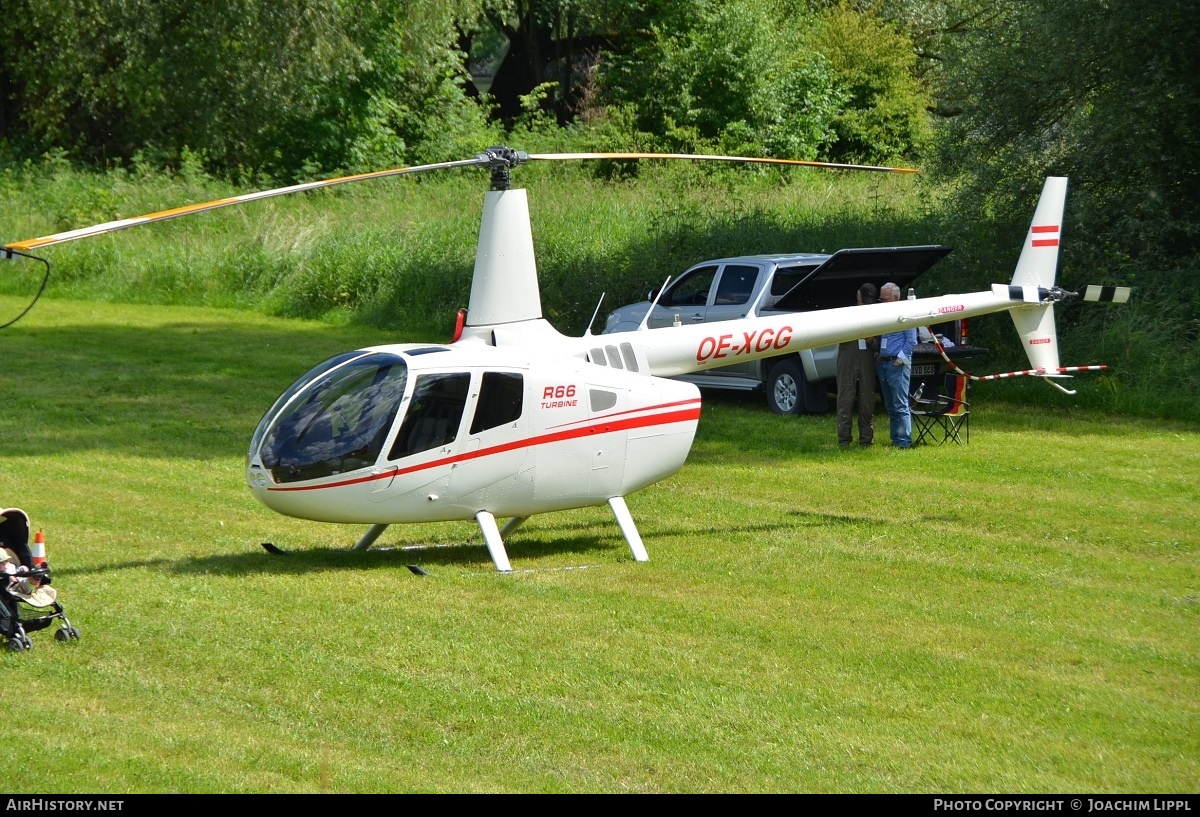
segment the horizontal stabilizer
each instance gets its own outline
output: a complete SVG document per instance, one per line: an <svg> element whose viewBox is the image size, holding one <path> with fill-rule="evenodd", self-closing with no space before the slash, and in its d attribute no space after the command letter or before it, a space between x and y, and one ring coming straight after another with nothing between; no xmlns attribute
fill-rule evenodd
<svg viewBox="0 0 1200 817"><path fill-rule="evenodd" d="M1087 285L1083 299L1085 301L1122 303L1127 303L1131 294L1131 289L1128 287L1123 287Z"/></svg>

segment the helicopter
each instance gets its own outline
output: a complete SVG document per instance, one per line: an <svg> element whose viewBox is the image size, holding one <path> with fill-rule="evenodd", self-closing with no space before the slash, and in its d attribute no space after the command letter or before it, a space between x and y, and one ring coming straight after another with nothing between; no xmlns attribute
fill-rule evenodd
<svg viewBox="0 0 1200 817"><path fill-rule="evenodd" d="M1054 285L1067 179L1048 177L1012 280L985 291L707 324L650 328L645 321L634 331L565 337L543 317L526 189L512 187L512 171L529 161L666 158L785 164L883 172L913 172L906 169L751 157L639 153L532 154L495 146L470 159L340 177L187 206L5 245L7 258L47 246L260 199L356 181L457 167L483 167L491 171L491 189L486 192L468 307L459 311L450 342L384 344L346 352L316 365L285 390L259 421L246 454L245 481L254 498L275 512L312 521L369 525L352 549L368 550L391 524L475 520L497 571L512 572L505 542L532 515L607 504L636 562L650 559L625 497L679 471L688 457L702 413L699 388L674 376L936 322L1006 311L1011 314L1032 367L1023 373L1052 382L1095 367L1061 367L1059 360L1053 305L1079 296ZM1124 300L1129 291L1089 286L1084 300Z"/></svg>

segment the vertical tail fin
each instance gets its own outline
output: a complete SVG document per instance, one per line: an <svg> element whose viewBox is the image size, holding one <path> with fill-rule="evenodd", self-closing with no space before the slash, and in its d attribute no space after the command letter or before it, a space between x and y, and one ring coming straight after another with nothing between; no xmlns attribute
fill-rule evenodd
<svg viewBox="0 0 1200 817"><path fill-rule="evenodd" d="M1046 181L1011 282L1013 288L1020 287L1032 295L1039 288L1048 289L1054 286L1057 271L1062 224L1068 180L1064 177L1048 177ZM1032 368L1054 373L1060 367L1056 329L1052 304L1042 305L1036 297L1025 298L1037 304L1015 309L1010 312Z"/></svg>
<svg viewBox="0 0 1200 817"><path fill-rule="evenodd" d="M1063 217L1068 180L1064 177L1048 177L1046 181L1012 279L1012 285L1043 287L1049 288L1055 284Z"/></svg>

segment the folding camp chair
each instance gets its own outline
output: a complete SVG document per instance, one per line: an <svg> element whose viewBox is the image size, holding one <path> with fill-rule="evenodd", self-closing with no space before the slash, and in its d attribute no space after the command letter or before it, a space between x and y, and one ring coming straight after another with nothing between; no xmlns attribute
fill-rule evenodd
<svg viewBox="0 0 1200 817"><path fill-rule="evenodd" d="M914 429L914 445L924 442L942 444L951 440L962 446L969 441L969 428L970 406L967 400L968 377L956 374L946 374L942 392L932 397L924 397L919 393L912 398L911 412Z"/></svg>

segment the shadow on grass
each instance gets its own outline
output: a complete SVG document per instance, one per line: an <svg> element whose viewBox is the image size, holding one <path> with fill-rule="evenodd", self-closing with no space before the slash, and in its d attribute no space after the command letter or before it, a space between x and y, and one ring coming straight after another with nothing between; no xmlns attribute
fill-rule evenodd
<svg viewBox="0 0 1200 817"><path fill-rule="evenodd" d="M154 326L73 325L40 327L31 322L5 334L6 398L0 406L0 433L5 441L5 456L41 456L92 450L138 456L186 456L202 459L242 454L259 419L291 382L321 360L364 344L350 340L368 333L323 326L319 331L301 331L289 324L253 323L250 317L246 322L180 322ZM132 307L111 307L133 316Z"/></svg>
<svg viewBox="0 0 1200 817"><path fill-rule="evenodd" d="M179 575L213 575L234 577L255 574L304 574L340 570L360 572L381 569L392 570L414 564L439 567L495 569L487 548L481 541L394 545L383 542L366 551L357 551L342 545L291 550L283 549L283 554L273 554L261 549L197 557L120 560L96 566L55 569L56 577L91 576L145 569ZM628 553L624 541L601 533L560 537L544 541L515 538L506 544L506 549L515 569L521 560L541 559L570 554L582 558L597 554Z"/></svg>
<svg viewBox="0 0 1200 817"><path fill-rule="evenodd" d="M832 411L822 415L778 416L768 411L761 393L702 390L703 407L695 444L689 462L725 464L732 460L774 462L794 460L821 461L844 454L836 448L836 419ZM1072 396L1060 395L1055 405L1029 404L1021 401L1032 398L1030 392L1051 387L1032 378L1018 385L987 383L971 386L971 439L984 442L989 433L1042 433L1050 446L1055 438L1064 439L1091 437L1122 438L1136 435L1166 433L1194 434L1198 426L1187 422L1115 415L1098 409L1081 407ZM877 403L875 418L876 439L886 441L888 416ZM1098 386L1081 378L1070 385L1081 390Z"/></svg>
<svg viewBox="0 0 1200 817"><path fill-rule="evenodd" d="M495 570L487 548L478 538L460 542L388 543L386 535L370 549L362 552L342 544L292 550L282 546L279 554L256 548L244 552L216 554L197 557L117 560L97 566L61 568L54 571L58 578L115 574L133 570L148 570L179 575L213 575L233 577L255 574L305 574L339 570L350 571L391 570L413 566ZM566 555L580 559L602 557L609 563L629 557L629 549L615 525L602 522L574 522L516 534L504 545L515 570L521 569L521 561L549 560ZM736 525L674 526L669 528L648 524L641 529L649 548L657 540L683 535L691 539L706 538L722 544L740 536L756 536L830 525L857 526L879 521L867 516L790 511L778 521Z"/></svg>

